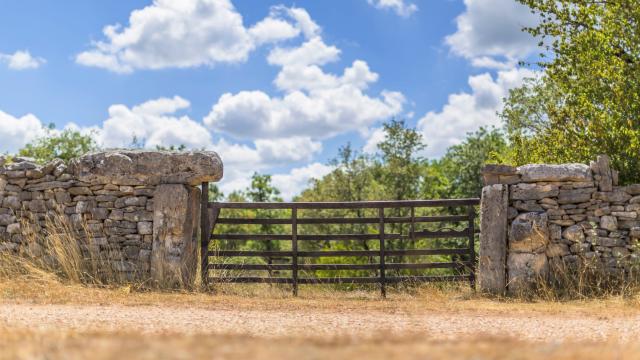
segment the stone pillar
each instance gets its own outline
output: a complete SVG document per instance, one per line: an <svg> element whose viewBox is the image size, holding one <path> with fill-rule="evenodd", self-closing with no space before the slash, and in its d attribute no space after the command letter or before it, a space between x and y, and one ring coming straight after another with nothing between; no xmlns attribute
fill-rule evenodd
<svg viewBox="0 0 640 360"><path fill-rule="evenodd" d="M506 286L506 274L508 199L508 186L501 184L496 184L483 187L480 209L481 232L480 239L478 274L479 291L499 295L504 293Z"/></svg>
<svg viewBox="0 0 640 360"><path fill-rule="evenodd" d="M197 248L197 233L199 221L199 208L200 190L191 186L180 184L162 184L156 188L154 196L153 219L153 238L151 258L151 278L157 286L175 288L191 287L195 278L198 263Z"/></svg>

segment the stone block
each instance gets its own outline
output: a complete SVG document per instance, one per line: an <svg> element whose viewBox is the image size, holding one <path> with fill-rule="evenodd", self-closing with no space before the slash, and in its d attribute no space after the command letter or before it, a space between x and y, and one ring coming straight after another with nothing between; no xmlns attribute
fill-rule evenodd
<svg viewBox="0 0 640 360"><path fill-rule="evenodd" d="M535 253L519 253L509 252L507 263L508 275L508 292L511 294L517 294L522 291L526 291L534 286L536 282L543 281L547 278L549 271L548 256L544 253L533 254Z"/></svg>
<svg viewBox="0 0 640 360"><path fill-rule="evenodd" d="M508 186L500 184L486 186L482 189L482 193L480 209L480 217L481 227L478 270L478 282L480 291L495 294L502 294L506 288L506 271L505 267L507 248L507 223L508 201Z"/></svg>
<svg viewBox="0 0 640 360"><path fill-rule="evenodd" d="M510 196L512 200L538 200L549 197L554 197L558 196L559 192L559 187L555 185L543 185L522 183L510 186L511 192Z"/></svg>
<svg viewBox="0 0 640 360"><path fill-rule="evenodd" d="M562 182L571 181L580 182L593 181L592 173L588 165L582 164L563 164L559 165L539 164L531 164L529 165L524 165L517 168L517 173L520 175L523 182L540 182L544 181L551 182Z"/></svg>
<svg viewBox="0 0 640 360"><path fill-rule="evenodd" d="M618 229L618 222L616 217L614 216L602 216L600 222L599 227L610 231L614 231Z"/></svg>
<svg viewBox="0 0 640 360"><path fill-rule="evenodd" d="M534 253L544 252L549 241L548 218L546 213L522 213L512 221L509 233L509 252Z"/></svg>

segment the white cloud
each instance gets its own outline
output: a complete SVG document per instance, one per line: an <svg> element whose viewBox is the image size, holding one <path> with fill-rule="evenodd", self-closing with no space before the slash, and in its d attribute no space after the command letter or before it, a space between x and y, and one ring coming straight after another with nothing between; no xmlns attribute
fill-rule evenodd
<svg viewBox="0 0 640 360"><path fill-rule="evenodd" d="M76 57L76 62L83 65L103 68L120 73L129 73L137 69L187 68L206 65L211 66L220 63L236 63L246 61L250 52L261 44L289 39L298 36L300 32L309 35L319 32L319 28L310 18L304 9L279 7L272 8L269 16L248 29L244 26L242 17L229 0L155 0L152 5L134 11L130 14L128 27L123 27L119 24L106 26L103 30L105 41L92 42L92 49L79 53Z"/></svg>
<svg viewBox="0 0 640 360"><path fill-rule="evenodd" d="M276 174L272 176L272 182L274 186L278 188L281 192L282 197L286 200L291 200L294 196L298 194L307 187L312 179L319 179L331 172L333 167L316 162L299 168L292 169L289 173L283 174Z"/></svg>
<svg viewBox="0 0 640 360"><path fill-rule="evenodd" d="M208 131L199 123L186 116L175 116L176 112L189 107L189 102L178 96L171 98L162 98L151 100L131 108L121 104L111 105L108 110L109 117L102 125L98 132L97 139L99 144L104 147L126 147L131 145L134 138L148 147L152 148L157 146L178 145L184 145L190 148L207 148L211 143L211 137Z"/></svg>
<svg viewBox="0 0 640 360"><path fill-rule="evenodd" d="M314 37L300 46L293 48L282 48L278 47L271 51L267 58L268 62L273 65L286 66L294 66L323 65L338 60L340 52L340 50L334 46L327 46L320 37Z"/></svg>
<svg viewBox="0 0 640 360"><path fill-rule="evenodd" d="M522 31L522 27L535 25L537 18L527 7L513 0L465 0L466 10L456 18L457 31L453 34L446 37L445 42L450 46L453 53L471 60L473 66L500 69L513 68L518 60L522 60L536 48L537 40L527 33Z"/></svg>
<svg viewBox="0 0 640 360"><path fill-rule="evenodd" d="M415 13L418 9L417 5L409 2L405 2L404 0L368 0L369 4L379 9L383 9L392 10L398 15L404 17L408 17Z"/></svg>
<svg viewBox="0 0 640 360"><path fill-rule="evenodd" d="M426 155L430 157L438 157L444 154L447 147L458 144L466 137L466 133L476 130L482 126L500 126L500 120L497 114L503 107L503 100L508 94L509 90L522 84L523 79L536 76L533 71L526 69L514 69L506 71L498 71L496 78L488 73L469 77L470 93L464 92L450 95L448 101L440 112L429 112L418 121L418 129L423 135L424 139L427 144Z"/></svg>
<svg viewBox="0 0 640 360"><path fill-rule="evenodd" d="M272 97L261 91L242 91L236 94L226 93L221 96L204 121L210 128L241 138L257 138L298 136L324 139L350 131L364 131L375 122L387 119L401 112L406 98L399 92L384 91L376 98L364 93L369 84L378 81L378 75L370 71L366 62L358 59L339 76L324 72L320 66L338 59L339 49L325 44L320 37L314 37L296 48L276 48L269 54L268 61L272 64L281 66L281 70L274 81L275 85L286 93L281 97Z"/></svg>
<svg viewBox="0 0 640 360"><path fill-rule="evenodd" d="M21 117L15 117L7 113L0 111L0 143L1 145L0 152L4 151L13 152L17 151L20 148L37 138L45 135L46 131L41 121L35 116L31 114L28 114Z"/></svg>
<svg viewBox="0 0 640 360"><path fill-rule="evenodd" d="M312 140L308 137L289 137L291 138L273 139L258 139L254 141L257 151L260 155L260 158L267 163L291 162L310 161L314 155L322 150L322 143Z"/></svg>
<svg viewBox="0 0 640 360"><path fill-rule="evenodd" d="M42 65L46 63L46 60L40 57L33 57L28 50L23 50L21 51L17 51L12 54L4 54L0 53L0 63L5 62L10 70L18 70L37 69Z"/></svg>

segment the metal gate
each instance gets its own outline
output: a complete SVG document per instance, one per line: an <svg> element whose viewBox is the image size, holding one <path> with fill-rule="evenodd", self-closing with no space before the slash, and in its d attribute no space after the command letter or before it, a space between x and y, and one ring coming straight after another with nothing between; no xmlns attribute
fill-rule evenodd
<svg viewBox="0 0 640 360"><path fill-rule="evenodd" d="M208 202L208 183L202 183L202 207L201 228L202 280L205 285L215 282L244 283L269 283L292 284L293 295L297 295L299 284L321 284L378 283L382 296L386 296L386 285L407 281L419 282L442 281L467 281L475 289L475 272L476 264L474 223L476 216L475 208L479 203L479 199L416 200L396 201L235 203L232 202ZM303 226L359 226L359 233L325 233L299 229ZM241 233L216 230L216 226L247 226L258 225L263 231L270 226L279 226L280 231L265 233L254 230ZM262 249L239 249L234 246L212 246L217 244L248 243L286 244L275 249L266 246ZM357 242L367 249L358 250L340 250L327 245L346 241ZM365 276L322 276L317 273L339 273L344 271L369 273ZM221 213L244 211L249 212L246 216L220 217ZM321 244L321 249L301 249L301 244ZM351 259L338 263L328 263L323 260L337 257ZM441 274L423 274L429 269L444 269ZM430 239L436 242L423 249L418 245ZM357 215L335 216L335 212L351 212ZM271 211L279 216L264 216ZM439 261L429 260L434 256L439 256ZM233 273L221 276L215 272ZM441 214L434 214L436 209L440 209Z"/></svg>

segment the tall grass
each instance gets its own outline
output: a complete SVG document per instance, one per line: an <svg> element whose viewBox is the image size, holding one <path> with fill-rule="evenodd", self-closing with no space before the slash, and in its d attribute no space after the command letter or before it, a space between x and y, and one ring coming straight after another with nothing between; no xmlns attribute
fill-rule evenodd
<svg viewBox="0 0 640 360"><path fill-rule="evenodd" d="M113 270L113 264L124 260L121 255L114 258L113 254L118 254L119 248L110 244L99 243L96 236L90 231L90 227L85 217L73 222L60 208L49 213L43 218L37 219L31 214L21 219L22 238L21 251L16 254L0 252L0 277L11 280L14 276L44 278L55 278L65 281L78 284L103 286L114 284L120 284L136 279L136 274L126 274Z"/></svg>

